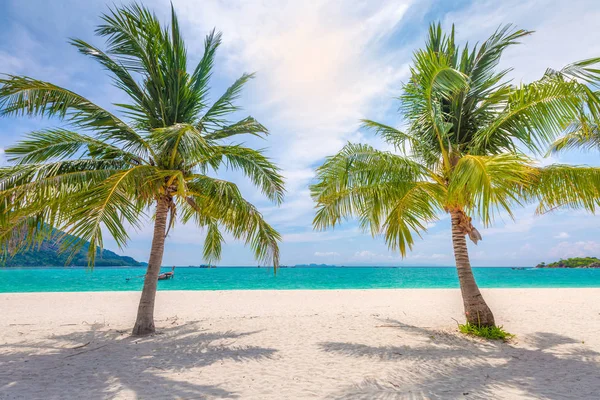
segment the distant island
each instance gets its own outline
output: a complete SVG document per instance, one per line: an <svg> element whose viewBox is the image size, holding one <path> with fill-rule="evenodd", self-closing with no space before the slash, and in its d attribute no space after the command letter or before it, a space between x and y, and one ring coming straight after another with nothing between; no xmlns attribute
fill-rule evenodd
<svg viewBox="0 0 600 400"><path fill-rule="evenodd" d="M551 263L547 264L543 262L537 265L536 268L600 268L600 259L593 257L573 257L575 258L562 259L556 262Z"/></svg>
<svg viewBox="0 0 600 400"><path fill-rule="evenodd" d="M59 253L60 243L55 239L51 239L42 241L42 245L31 250L21 252L7 259L6 262L0 264L3 267L43 267L72 266L79 267L88 266L88 259L87 254L89 247L89 242L87 242L76 256L67 265L68 253ZM98 247L95 263L95 267L137 266L144 266L148 264L140 262L131 257L125 256L121 256L109 250L105 249L101 251ZM54 238L63 233L58 230Z"/></svg>

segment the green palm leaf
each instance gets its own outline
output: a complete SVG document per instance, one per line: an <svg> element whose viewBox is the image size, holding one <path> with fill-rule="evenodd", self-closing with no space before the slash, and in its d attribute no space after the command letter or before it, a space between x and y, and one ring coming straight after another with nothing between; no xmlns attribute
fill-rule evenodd
<svg viewBox="0 0 600 400"><path fill-rule="evenodd" d="M259 137L264 137L260 134L268 135L268 131L266 128L252 117L247 117L245 119L211 132L206 135L206 140L217 140L229 138L236 135L249 134Z"/></svg>
<svg viewBox="0 0 600 400"><path fill-rule="evenodd" d="M494 209L505 211L512 217L512 208L516 205L522 205L522 189L535 179L535 174L532 160L522 154L510 153L500 154L501 155L483 156L466 155L462 157L455 166L448 188L447 208L457 208L467 210L470 215L477 215L485 226L493 222Z"/></svg>
<svg viewBox="0 0 600 400"><path fill-rule="evenodd" d="M595 213L600 203L600 168L555 164L547 167L539 168L536 172L536 176L525 190L525 194L530 201L534 201L538 203L537 213L542 214L561 208L582 209Z"/></svg>
<svg viewBox="0 0 600 400"><path fill-rule="evenodd" d="M280 170L271 163L271 161L260 152L240 145L215 146L213 155L206 160L206 163L212 165L219 165L224 162L227 167L234 170L241 170L256 186L260 188L263 194L271 200L279 204L283 201L285 191L284 186L284 180L280 174Z"/></svg>
<svg viewBox="0 0 600 400"><path fill-rule="evenodd" d="M248 81L254 77L254 74L244 74L233 83L225 92L205 113L200 120L199 125L201 129L216 128L220 128L226 126L228 122L225 116L240 110L240 108L234 104L241 94L243 87Z"/></svg>
<svg viewBox="0 0 600 400"><path fill-rule="evenodd" d="M91 130L101 138L122 146L124 150L131 152L142 157L151 150L142 137L117 117L81 96L53 84L26 77L9 76L8 79L0 79L0 116L22 115L52 117L57 117L65 119L79 129Z"/></svg>

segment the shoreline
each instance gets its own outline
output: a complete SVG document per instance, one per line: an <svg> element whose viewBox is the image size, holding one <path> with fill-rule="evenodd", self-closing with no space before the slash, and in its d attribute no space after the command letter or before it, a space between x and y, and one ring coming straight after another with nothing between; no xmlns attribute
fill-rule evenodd
<svg viewBox="0 0 600 400"><path fill-rule="evenodd" d="M337 287L327 288L287 288L267 289L263 288L227 289L170 289L158 288L157 293L210 293L221 292L223 293L236 292L244 293L249 292L334 292L338 291L343 292L358 292L367 291L367 292L390 291L460 291L460 287L396 287L366 288L341 288ZM0 296L33 295L88 294L112 294L116 293L127 294L141 294L142 287L138 289L132 290L85 290L63 291L38 291L4 292L0 291ZM513 291L528 290L535 291L576 290L596 290L600 291L600 285L594 286L545 286L547 287L535 286L520 287L516 286L492 287L479 285L480 291Z"/></svg>
<svg viewBox="0 0 600 400"><path fill-rule="evenodd" d="M255 289L158 289L156 293L168 293L177 294L203 292L210 293L219 292L226 293L237 292L241 293L250 292L263 292L267 293L274 292L332 292L336 291L345 292L352 292L407 291L460 291L459 287L402 287L398 288L294 288L268 289L261 288ZM138 290L123 290L57 291L6 292L0 292L0 301L2 296L34 295L87 294L106 294L121 293L126 294L137 293L141 294L141 288ZM530 290L534 291L557 290L596 290L600 291L600 286L562 287L480 287L480 291L511 291Z"/></svg>
<svg viewBox="0 0 600 400"><path fill-rule="evenodd" d="M515 399L560 398L595 399L600 388L600 302L600 288L522 289L481 289L499 324L517 337L508 343L487 342L458 334L455 320L463 322L460 289L234 290L210 291L158 291L156 305L157 335L143 338L130 338L140 293L136 292L0 293L2 344L0 348L0 399L80 399L83 392L87 398L109 399L164 398L237 398L268 399L295 398L416 398Z"/></svg>

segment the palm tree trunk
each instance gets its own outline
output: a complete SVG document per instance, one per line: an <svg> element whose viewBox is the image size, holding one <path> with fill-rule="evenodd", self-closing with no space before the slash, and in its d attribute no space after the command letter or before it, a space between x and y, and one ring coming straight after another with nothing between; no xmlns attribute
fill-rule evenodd
<svg viewBox="0 0 600 400"><path fill-rule="evenodd" d="M165 197L161 197L157 201L154 231L150 255L136 320L132 335L137 336L147 335L155 332L154 318L154 309L157 286L158 277L162 263L164 248L167 220L169 208L169 199Z"/></svg>
<svg viewBox="0 0 600 400"><path fill-rule="evenodd" d="M470 263L465 235L464 231L460 228L461 216L461 211L451 211L452 234L452 238L457 270L463 301L466 319L468 323L484 326L494 326L495 322L492 312L486 303L478 287L473 274Z"/></svg>

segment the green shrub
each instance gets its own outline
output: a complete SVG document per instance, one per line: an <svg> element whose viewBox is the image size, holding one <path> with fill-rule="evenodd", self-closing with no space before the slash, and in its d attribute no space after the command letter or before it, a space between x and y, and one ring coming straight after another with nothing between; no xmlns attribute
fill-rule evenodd
<svg viewBox="0 0 600 400"><path fill-rule="evenodd" d="M459 330L464 334L476 336L491 340L500 340L507 341L515 335L513 335L505 331L502 326L484 326L472 324L467 322L466 324L458 324Z"/></svg>

